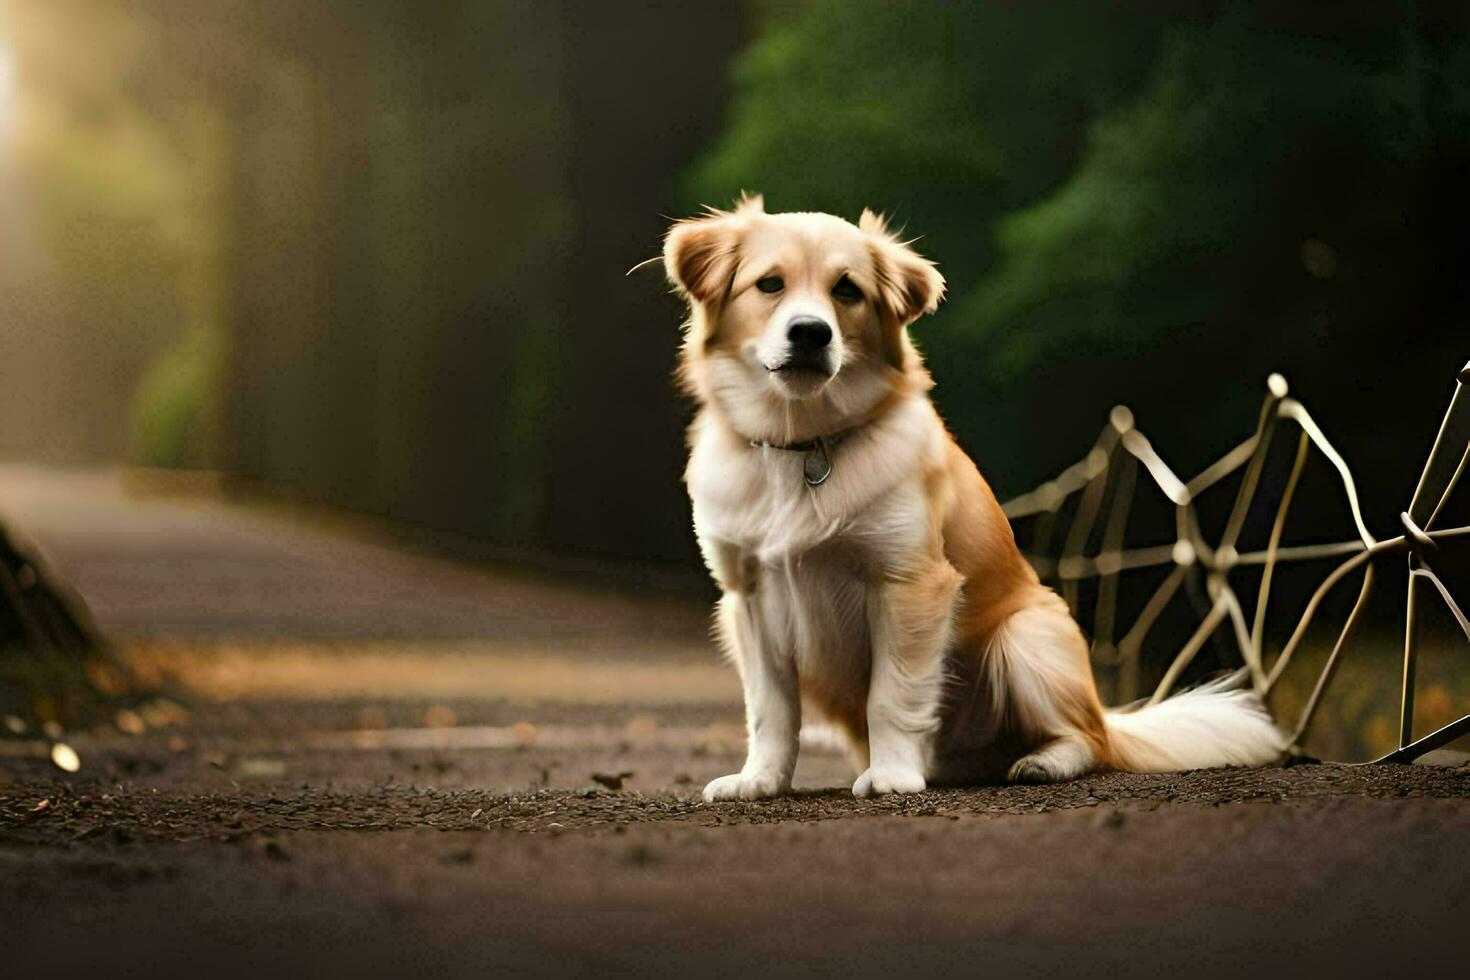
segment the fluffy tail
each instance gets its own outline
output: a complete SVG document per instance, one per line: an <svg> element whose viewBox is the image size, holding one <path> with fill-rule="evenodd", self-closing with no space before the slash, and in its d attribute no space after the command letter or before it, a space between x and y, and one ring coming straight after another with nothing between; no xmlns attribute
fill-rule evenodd
<svg viewBox="0 0 1470 980"><path fill-rule="evenodd" d="M1115 709L1105 713L1111 767L1127 771L1145 773L1231 766L1261 766L1277 761L1285 752L1285 738L1275 726L1259 695L1241 684L1246 678L1243 670L1221 679L1179 694L1161 702L1133 710Z"/></svg>

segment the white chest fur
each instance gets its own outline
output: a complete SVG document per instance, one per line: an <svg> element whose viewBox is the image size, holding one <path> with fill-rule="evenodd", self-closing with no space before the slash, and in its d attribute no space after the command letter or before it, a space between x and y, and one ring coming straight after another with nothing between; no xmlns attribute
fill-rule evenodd
<svg viewBox="0 0 1470 980"><path fill-rule="evenodd" d="M804 482L802 452L754 447L716 420L703 420L694 440L687 477L699 541L712 572L724 590L742 592L761 647L771 656L794 658L802 675L860 683L866 677L870 650L869 596L873 582L907 562L921 549L930 526L923 478L926 456L943 450L943 430L928 400L914 397L873 425L848 435L832 452L832 475L817 488Z"/></svg>
<svg viewBox="0 0 1470 980"><path fill-rule="evenodd" d="M708 558L711 547L735 549L744 561L753 559L763 566L801 558L816 549L838 546L881 562L889 549L902 549L924 530L922 479L924 458L942 450L942 429L928 399L913 396L881 419L844 437L832 451L832 474L820 487L810 487L803 478L803 453L771 448L757 448L716 419L703 417L697 424L686 479L693 504L694 524Z"/></svg>

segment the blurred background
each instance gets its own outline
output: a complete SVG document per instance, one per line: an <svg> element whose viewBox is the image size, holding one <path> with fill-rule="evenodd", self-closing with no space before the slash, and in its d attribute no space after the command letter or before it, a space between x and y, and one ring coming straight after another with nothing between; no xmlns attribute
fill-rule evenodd
<svg viewBox="0 0 1470 980"><path fill-rule="evenodd" d="M1371 530L1390 534L1411 493L1458 371L1469 355L1470 10L1455 2L1093 4L752 0L743 3L305 2L293 0L5 0L0 5L0 457L55 472L116 468L166 486L168 472L194 474L229 492L370 517L431 536L438 551L706 594L680 483L687 406L670 383L682 311L655 269L624 275L655 252L669 219L758 190L771 210L886 211L938 263L951 284L946 307L913 330L935 373L939 408L1003 498L1023 492L1082 456L1116 403L1125 403L1178 474L1191 475L1251 432L1268 373L1280 370L1354 468ZM1353 537L1326 464L1305 480L1292 531L1306 541ZM11 499L53 500L43 481Z"/></svg>

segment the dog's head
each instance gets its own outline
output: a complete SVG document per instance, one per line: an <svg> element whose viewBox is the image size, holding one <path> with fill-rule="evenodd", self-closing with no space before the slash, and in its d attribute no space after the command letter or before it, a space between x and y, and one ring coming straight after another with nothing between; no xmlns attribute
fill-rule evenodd
<svg viewBox="0 0 1470 980"><path fill-rule="evenodd" d="M857 224L822 213L765 213L761 197L746 197L734 208L675 223L666 234L663 257L668 275L692 307L682 361L683 382L698 399L720 408L746 438L793 441L831 433L858 423L897 392L927 387L928 380L906 332L910 322L938 307L945 283L934 265L888 231L882 217L866 210Z"/></svg>

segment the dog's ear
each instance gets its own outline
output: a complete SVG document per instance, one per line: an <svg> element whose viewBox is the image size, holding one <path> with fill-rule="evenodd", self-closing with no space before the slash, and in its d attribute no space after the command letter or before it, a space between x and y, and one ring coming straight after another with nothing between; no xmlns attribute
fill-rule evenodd
<svg viewBox="0 0 1470 980"><path fill-rule="evenodd" d="M707 303L721 296L729 287L738 251L738 236L725 213L698 218L681 220L671 226L665 237L663 252L664 263L669 279L694 302Z"/></svg>
<svg viewBox="0 0 1470 980"><path fill-rule="evenodd" d="M933 262L918 254L908 242L900 241L888 228L884 216L865 208L859 220L859 228L868 235L875 271L875 278L882 301L900 325L907 325L925 313L934 313L945 295L945 281Z"/></svg>
<svg viewBox="0 0 1470 980"><path fill-rule="evenodd" d="M700 217L678 221L669 229L664 240L663 257L668 278L692 300L699 303L708 303L721 297L728 290L738 256L740 234L746 217L764 212L763 197L744 192L732 212L710 208Z"/></svg>

